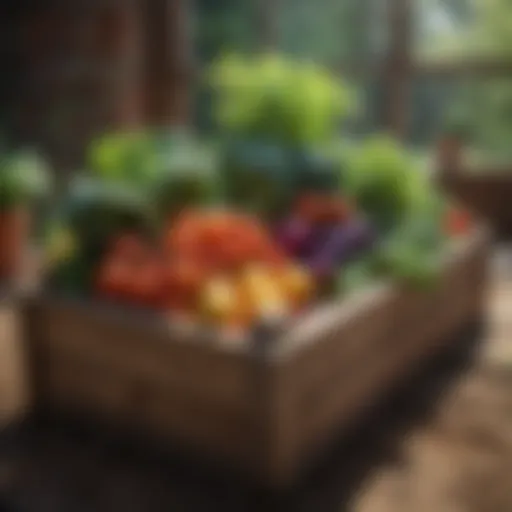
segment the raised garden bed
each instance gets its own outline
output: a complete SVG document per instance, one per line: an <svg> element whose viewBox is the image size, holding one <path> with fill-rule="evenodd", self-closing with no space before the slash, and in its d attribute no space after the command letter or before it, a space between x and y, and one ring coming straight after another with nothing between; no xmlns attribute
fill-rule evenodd
<svg viewBox="0 0 512 512"><path fill-rule="evenodd" d="M169 438L250 473L257 478L273 484L284 484L294 479L315 452L360 417L365 404L369 405L413 367L438 348L462 326L482 315L489 241L488 233L480 230L454 242L444 264L442 279L438 286L427 292L412 291L390 283L380 283L347 299L321 307L301 318L281 333L263 329L244 342L234 343L178 330L162 320L134 315L118 309L111 310L96 303L46 297L38 299L31 313L31 342L37 358L37 388L40 404L104 418L122 427L135 428L162 439Z"/></svg>

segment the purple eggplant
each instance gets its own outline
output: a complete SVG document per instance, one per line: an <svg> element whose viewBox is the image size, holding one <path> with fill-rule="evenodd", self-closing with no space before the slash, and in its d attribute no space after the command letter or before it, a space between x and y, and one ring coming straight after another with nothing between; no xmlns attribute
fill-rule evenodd
<svg viewBox="0 0 512 512"><path fill-rule="evenodd" d="M299 257L303 256L309 245L311 245L311 241L315 234L314 226L306 221L298 217L292 217L288 219L277 228L276 235L276 239L278 243L290 256Z"/></svg>
<svg viewBox="0 0 512 512"><path fill-rule="evenodd" d="M319 279L326 278L334 274L337 268L341 265L355 258L360 254L370 248L375 239L373 231L368 223L362 219L355 219L346 224L337 226L332 229L329 237L321 247L307 261L308 266L311 270Z"/></svg>

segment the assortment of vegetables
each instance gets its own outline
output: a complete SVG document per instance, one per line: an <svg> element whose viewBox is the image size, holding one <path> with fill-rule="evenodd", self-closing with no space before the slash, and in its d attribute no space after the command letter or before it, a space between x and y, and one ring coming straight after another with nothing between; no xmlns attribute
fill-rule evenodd
<svg viewBox="0 0 512 512"><path fill-rule="evenodd" d="M231 327L246 327L255 321L264 307L267 314L283 315L297 310L312 296L314 284L308 272L287 258L264 227L254 218L223 210L184 210L159 241L152 243L138 236L130 235L116 239L107 252L99 267L95 289L104 297L115 299L128 299L133 303L201 319L205 322L219 323Z"/></svg>
<svg viewBox="0 0 512 512"><path fill-rule="evenodd" d="M435 283L446 241L469 230L471 221L463 211L448 207L407 153L393 138L377 136L339 152L328 149L351 100L348 91L316 67L289 62L272 55L243 60L235 56L224 59L213 67L211 78L218 95L217 115L223 138L217 147L205 145L189 134L153 132L118 134L104 137L92 144L89 161L92 173L72 186L67 203L58 216L64 224L53 232L50 284L63 291L84 293L184 317L199 323L223 328L248 329L264 317L285 318L334 293L346 293L379 278L390 276L416 286Z"/></svg>

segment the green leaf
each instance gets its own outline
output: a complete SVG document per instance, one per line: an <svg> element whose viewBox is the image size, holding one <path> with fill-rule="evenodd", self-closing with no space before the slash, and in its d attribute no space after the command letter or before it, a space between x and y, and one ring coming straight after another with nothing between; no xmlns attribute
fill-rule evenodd
<svg viewBox="0 0 512 512"><path fill-rule="evenodd" d="M282 144L298 146L318 143L333 134L339 122L350 110L353 100L347 88L339 83L323 69L311 63L292 62L277 54L265 54L250 58L233 55L222 58L213 65L209 74L210 84L216 93L215 113L219 126L228 132L275 141Z"/></svg>
<svg viewBox="0 0 512 512"><path fill-rule="evenodd" d="M362 259L358 261L352 262L343 267L338 276L338 288L339 292L346 294L354 292L365 288L374 284L378 275L375 258L373 255Z"/></svg>
<svg viewBox="0 0 512 512"><path fill-rule="evenodd" d="M10 154L3 155L0 160L0 208L8 207L38 199L49 192L50 186L50 179L48 169L45 162L36 152L26 150Z"/></svg>
<svg viewBox="0 0 512 512"><path fill-rule="evenodd" d="M104 135L91 143L88 158L89 166L95 175L106 182L114 182L134 186L148 186L156 178L158 171L158 161L152 139L147 132L121 132Z"/></svg>

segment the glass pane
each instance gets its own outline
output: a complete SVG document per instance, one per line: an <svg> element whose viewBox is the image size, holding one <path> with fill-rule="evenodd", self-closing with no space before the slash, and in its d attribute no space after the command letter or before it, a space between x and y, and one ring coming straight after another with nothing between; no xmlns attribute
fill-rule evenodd
<svg viewBox="0 0 512 512"><path fill-rule="evenodd" d="M295 55L311 58L332 66L336 66L342 63L367 62L379 57L384 51L386 35L383 11L386 2L382 0L281 0L276 2L277 18L277 45L280 50Z"/></svg>
<svg viewBox="0 0 512 512"><path fill-rule="evenodd" d="M414 18L415 31L414 50L417 58L429 60L438 60L470 57L474 58L491 57L512 57L512 2L508 0L415 0Z"/></svg>
<svg viewBox="0 0 512 512"><path fill-rule="evenodd" d="M251 49L257 41L256 3L249 0L195 0L195 40L196 54L200 63L208 62L222 51L245 51Z"/></svg>
<svg viewBox="0 0 512 512"><path fill-rule="evenodd" d="M470 80L459 79L434 78L418 80L414 86L413 103L410 136L410 141L421 147L427 147L433 143L443 130L446 121L453 115L457 115L458 121L463 123L469 137L473 163L484 162L512 162L512 77L500 78L484 78Z"/></svg>
<svg viewBox="0 0 512 512"><path fill-rule="evenodd" d="M276 50L292 57L311 59L326 66L355 88L361 108L358 117L344 124L344 131L355 135L376 130L382 103L382 87L374 72L366 73L382 61L386 47L386 0L275 0L274 4L266 1L267 8L271 10ZM195 48L199 66L205 66L217 55L226 50L245 52L257 49L262 35L258 33L260 29L261 0L196 0ZM208 130L213 128L210 109L211 103L211 93L200 85L197 91L197 121L201 129Z"/></svg>
<svg viewBox="0 0 512 512"><path fill-rule="evenodd" d="M196 59L199 70L210 64L218 55L228 51L244 52L250 50L256 46L258 40L255 3L250 0L194 0L194 16L195 20L194 41ZM210 131L214 125L211 116L211 93L203 82L199 79L195 92L196 106L195 113L196 123L201 130Z"/></svg>
<svg viewBox="0 0 512 512"><path fill-rule="evenodd" d="M342 131L343 136L353 137L356 138L374 133L380 130L381 126L382 113L385 98L383 86L380 80L376 77L369 77L362 79L350 80L349 83L355 92L355 97L357 104L355 114L343 124Z"/></svg>

